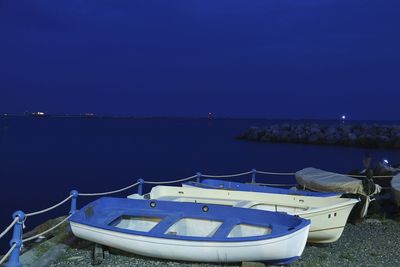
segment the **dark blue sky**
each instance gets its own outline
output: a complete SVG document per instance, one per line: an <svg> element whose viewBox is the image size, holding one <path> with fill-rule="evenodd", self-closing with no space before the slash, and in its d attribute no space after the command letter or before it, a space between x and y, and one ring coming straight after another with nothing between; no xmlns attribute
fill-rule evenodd
<svg viewBox="0 0 400 267"><path fill-rule="evenodd" d="M171 1L92 0L28 1L0 0L0 113L22 113L26 111L46 111L52 113L77 113L92 112L104 114L149 116L153 115L174 116L204 116L211 110L216 116L231 117L302 118L336 118L343 113L354 119L400 119L399 105L400 93L400 0L372 0L346 1L320 0L206 1Z"/></svg>

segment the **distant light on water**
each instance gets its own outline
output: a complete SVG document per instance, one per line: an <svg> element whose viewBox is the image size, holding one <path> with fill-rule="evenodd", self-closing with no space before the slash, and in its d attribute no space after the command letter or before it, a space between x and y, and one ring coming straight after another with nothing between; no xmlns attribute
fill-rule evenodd
<svg viewBox="0 0 400 267"><path fill-rule="evenodd" d="M385 164L389 164L389 161L387 159L383 159L383 161Z"/></svg>
<svg viewBox="0 0 400 267"><path fill-rule="evenodd" d="M341 116L342 120L346 120L346 115L343 115Z"/></svg>

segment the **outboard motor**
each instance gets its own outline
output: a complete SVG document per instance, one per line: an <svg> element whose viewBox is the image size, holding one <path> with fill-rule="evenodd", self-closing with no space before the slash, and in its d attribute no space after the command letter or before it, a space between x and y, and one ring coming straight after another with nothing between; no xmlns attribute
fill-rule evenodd
<svg viewBox="0 0 400 267"><path fill-rule="evenodd" d="M366 194L369 196L375 193L376 189L376 186L373 180L373 170L371 169L367 169L366 172L366 176L362 181L363 188Z"/></svg>

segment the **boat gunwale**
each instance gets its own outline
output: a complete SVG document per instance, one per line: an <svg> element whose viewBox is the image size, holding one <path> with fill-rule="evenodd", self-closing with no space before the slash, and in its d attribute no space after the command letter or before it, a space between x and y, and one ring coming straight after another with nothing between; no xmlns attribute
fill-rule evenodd
<svg viewBox="0 0 400 267"><path fill-rule="evenodd" d="M208 189L215 189L235 191L255 192L260 193L268 193L289 195L298 196L316 197L331 198L336 198L342 195L344 192L319 192L300 190L292 190L284 188L274 187L272 186L258 185L255 183L248 183L232 181L213 179L203 179L201 183L190 181L182 183L183 186L195 187L199 188ZM229 186L225 187L217 186L208 183L219 182L223 184L251 187L247 190L242 188L236 188ZM285 191L281 193L275 192L277 193L262 190L263 188L267 188L276 189L280 191Z"/></svg>

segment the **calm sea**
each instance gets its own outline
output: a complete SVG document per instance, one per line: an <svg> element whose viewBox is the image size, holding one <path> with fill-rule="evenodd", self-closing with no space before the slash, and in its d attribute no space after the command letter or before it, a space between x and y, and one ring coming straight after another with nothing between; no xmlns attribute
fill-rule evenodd
<svg viewBox="0 0 400 267"><path fill-rule="evenodd" d="M371 153L375 160L387 158L394 162L400 162L400 153L395 150L376 150L344 147L259 143L235 140L235 137L250 126L261 126L283 121L260 120L216 119L145 119L123 118L74 118L2 117L0 124L0 232L11 222L11 214L18 209L29 212L45 208L65 198L73 188L81 192L100 192L121 188L133 183L139 178L147 180L169 180L183 178L199 172L210 174L227 174L241 172L255 168L260 170L278 172L294 172L302 168L311 166L332 171L343 172L362 167L362 157L367 152ZM68 204L52 212L26 220L27 230L49 218L66 214L69 208ZM278 179L281 183L293 181L293 177L259 177L258 182L265 182ZM0 254L8 247L9 235L0 240ZM80 206L92 199L83 197L78 200ZM116 195L124 197L136 189ZM250 181L250 176L242 178Z"/></svg>

